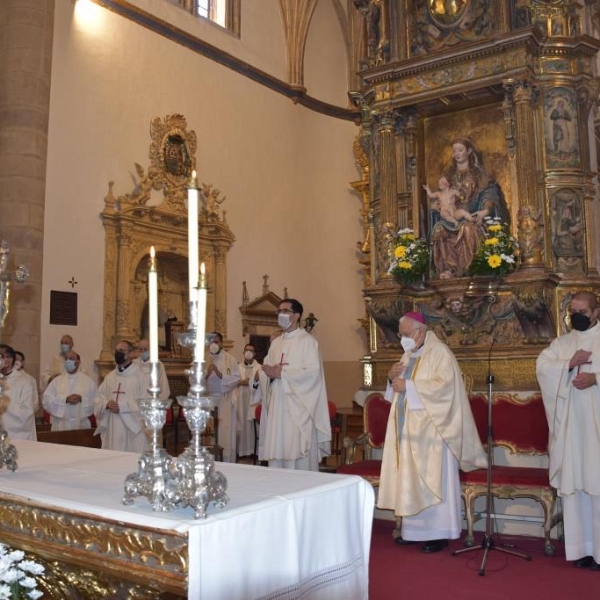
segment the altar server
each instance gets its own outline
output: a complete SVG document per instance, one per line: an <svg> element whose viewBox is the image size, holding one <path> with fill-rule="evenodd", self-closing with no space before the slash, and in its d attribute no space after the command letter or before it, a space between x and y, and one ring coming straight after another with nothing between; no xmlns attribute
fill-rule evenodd
<svg viewBox="0 0 600 600"><path fill-rule="evenodd" d="M89 418L94 412L94 403L97 393L97 387L94 381L87 375L79 370L81 362L78 354L71 349L65 355L65 373L54 378L43 393L42 402L44 409L51 415L51 431L59 431L90 428L92 426Z"/></svg>
<svg viewBox="0 0 600 600"><path fill-rule="evenodd" d="M114 356L116 365L115 369L108 374L100 386L95 402L95 414L98 424L95 434L102 436L102 449L120 450L141 453L145 451L147 444L147 438L138 400L147 396L146 387L146 378L137 365L133 364L134 349L132 344L126 340L122 340L117 343Z"/></svg>
<svg viewBox="0 0 600 600"><path fill-rule="evenodd" d="M259 459L268 461L270 467L318 471L320 460L330 454L331 430L322 361L317 340L299 326L303 311L303 305L296 299L284 299L278 307L278 323L284 332L273 340L262 368L259 380L252 383L256 395L261 398L262 406L260 433Z"/></svg>
<svg viewBox="0 0 600 600"><path fill-rule="evenodd" d="M37 389L35 382L26 377L24 373L14 368L16 355L13 348L5 344L0 344L1 371L4 376L4 398L1 399L0 412L2 412L2 421L3 427L7 432L10 439L22 439L35 441L37 439L35 421L35 415L39 407L39 401Z"/></svg>
<svg viewBox="0 0 600 600"><path fill-rule="evenodd" d="M459 473L459 467L466 471L487 467L487 459L478 435L459 366L451 350L432 333L428 332L422 313L408 312L399 320L399 334L404 353L400 361L392 366L388 374L388 387L386 398L392 401L384 446L378 502L378 508L394 510L395 516L402 517L401 537L395 540L399 543L424 542L420 550L425 553L437 552L446 547L448 538L459 538L462 524Z"/></svg>
<svg viewBox="0 0 600 600"><path fill-rule="evenodd" d="M571 331L551 342L550 346L541 352L537 360L536 370L549 426L549 470L550 484L556 488L562 500L566 559L573 562L575 567L600 570L600 470L597 465L600 454L600 393L598 378L600 371L600 326L597 321L600 310L595 294L589 292L579 292L573 295L570 304Z"/></svg>
<svg viewBox="0 0 600 600"><path fill-rule="evenodd" d="M256 374L260 370L261 366L255 358L255 347L251 344L246 344L244 348L244 360L239 364L241 378L239 385L239 392L237 404L237 451L239 456L245 456L253 454L254 450L254 429L253 424L254 412L254 405L251 406L252 396L252 383Z"/></svg>
<svg viewBox="0 0 600 600"><path fill-rule="evenodd" d="M223 336L218 332L212 332L210 336L209 352L206 373L206 380L209 393L214 399L215 405L218 409L218 444L223 448L223 462L236 462L237 454L236 444L238 383L241 378L239 366L235 358L223 349Z"/></svg>

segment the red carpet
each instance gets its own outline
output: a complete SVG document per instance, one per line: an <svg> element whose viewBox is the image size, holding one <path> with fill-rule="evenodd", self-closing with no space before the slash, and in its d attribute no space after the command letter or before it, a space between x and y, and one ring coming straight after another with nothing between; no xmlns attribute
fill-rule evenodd
<svg viewBox="0 0 600 600"><path fill-rule="evenodd" d="M454 556L450 553L464 547L460 540L451 541L448 548L436 554L427 555L419 552L420 545L399 546L392 541L393 522L375 519L373 526L369 575L369 600L421 599L434 600L458 599L463 600L530 600L534 598L542 600L574 599L579 600L596 600L600 598L600 572L574 568L571 563L566 561L562 542L555 541L556 552L554 556L546 556L543 552L543 538L493 535L493 540L498 547L505 545L511 549L532 556L531 562L496 550L490 550L484 576L478 575L483 555L483 549ZM482 540L476 537L476 544Z"/></svg>

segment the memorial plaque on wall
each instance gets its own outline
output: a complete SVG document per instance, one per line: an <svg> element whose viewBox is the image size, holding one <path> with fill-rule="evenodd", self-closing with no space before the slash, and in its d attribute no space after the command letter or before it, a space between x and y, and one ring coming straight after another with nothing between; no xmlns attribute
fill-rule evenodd
<svg viewBox="0 0 600 600"><path fill-rule="evenodd" d="M77 326L77 293L72 292L50 291L50 324L59 325L64 325Z"/></svg>

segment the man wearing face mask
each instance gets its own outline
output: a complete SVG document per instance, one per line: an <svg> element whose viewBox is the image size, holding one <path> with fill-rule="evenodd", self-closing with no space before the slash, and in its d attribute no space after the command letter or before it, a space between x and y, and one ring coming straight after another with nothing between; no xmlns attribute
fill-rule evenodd
<svg viewBox="0 0 600 600"><path fill-rule="evenodd" d="M239 383L239 392L237 406L237 451L239 456L245 456L252 455L254 451L254 430L253 426L254 410L254 405L251 406L252 387L252 383L261 366L255 358L255 347L251 344L246 344L244 348L244 359L239 366L241 379Z"/></svg>
<svg viewBox="0 0 600 600"><path fill-rule="evenodd" d="M215 405L218 409L218 444L223 448L223 462L236 462L236 444L238 384L241 378L239 367L236 359L222 348L223 342L222 335L218 332L213 332L210 336L208 363L206 374L207 385L209 393L215 398Z"/></svg>
<svg viewBox="0 0 600 600"><path fill-rule="evenodd" d="M562 499L566 560L573 561L574 567L600 570L600 470L597 465L600 454L600 390L598 384L598 376L600 372L600 327L598 320L600 309L596 296L588 291L575 293L570 302L571 331L553 340L547 349L542 351L537 359L536 372L542 395L549 428L549 468L550 484L555 487Z"/></svg>
<svg viewBox="0 0 600 600"><path fill-rule="evenodd" d="M115 369L109 373L99 387L95 402L94 412L98 425L94 435L101 435L103 449L117 450L142 453L146 450L147 439L138 399L148 396L145 376L136 364L133 364L134 352L133 344L126 340L120 340L116 346L114 357L116 365Z"/></svg>
<svg viewBox="0 0 600 600"><path fill-rule="evenodd" d="M438 552L447 546L447 540L458 538L462 528L459 468L466 471L487 467L487 459L478 435L459 366L451 350L427 329L423 316L417 312L407 312L399 321L399 335L404 352L400 361L392 366L388 374L388 386L386 398L392 402L384 446L378 502L378 508L393 509L396 517L402 517L401 537L395 539L398 544L424 542L420 550L425 553Z"/></svg>
<svg viewBox="0 0 600 600"><path fill-rule="evenodd" d="M60 351L53 356L49 366L48 366L42 371L40 380L41 386L41 390L45 389L53 378L59 375L66 373L65 364L64 366L66 353L73 349L74 343L72 336L66 334L61 337L60 344ZM84 362L81 362L78 371L85 373L89 373L89 370Z"/></svg>
<svg viewBox="0 0 600 600"><path fill-rule="evenodd" d="M13 348L5 344L0 344L0 359L1 371L4 376L4 397L2 401L7 403L5 411L2 415L3 426L10 438L15 439L36 440L35 415L39 407L37 387L32 385L22 372L14 368L16 355Z"/></svg>
<svg viewBox="0 0 600 600"><path fill-rule="evenodd" d="M29 383L32 387L34 394L39 397L37 383L36 379L25 370L25 357L23 353L15 349L15 358L14 369L18 371L24 375L27 379Z"/></svg>
<svg viewBox="0 0 600 600"><path fill-rule="evenodd" d="M330 453L331 431L322 361L318 344L315 338L299 327L303 311L302 303L294 299L285 299L279 304L278 323L284 332L273 340L259 376L261 381L254 380L255 402L261 401L263 409L261 414L259 460L268 461L270 467L318 471L321 460Z"/></svg>
<svg viewBox="0 0 600 600"><path fill-rule="evenodd" d="M90 417L94 412L94 403L97 392L97 387L94 381L87 375L79 371L80 357L75 351L71 350L65 354L65 373L54 378L43 393L42 402L44 409L51 415L51 431L61 431L77 429L86 429L91 427Z"/></svg>
<svg viewBox="0 0 600 600"><path fill-rule="evenodd" d="M146 339L141 339L139 343L137 349L138 356L133 361L140 369L146 377L146 387L150 388L150 362L149 341ZM160 398L165 400L169 398L170 394L170 387L164 365L161 361L158 360L160 393Z"/></svg>

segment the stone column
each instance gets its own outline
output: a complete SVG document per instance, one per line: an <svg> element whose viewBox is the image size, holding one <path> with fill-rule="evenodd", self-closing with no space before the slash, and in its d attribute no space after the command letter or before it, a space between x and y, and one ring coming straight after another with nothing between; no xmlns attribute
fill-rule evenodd
<svg viewBox="0 0 600 600"><path fill-rule="evenodd" d="M39 373L40 320L41 308L45 188L53 32L54 0L0 0L0 236L10 242L12 267L24 263L32 273L24 285L14 284L11 293L11 308L3 334L3 342L16 345L25 354L28 369L36 378Z"/></svg>

